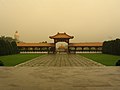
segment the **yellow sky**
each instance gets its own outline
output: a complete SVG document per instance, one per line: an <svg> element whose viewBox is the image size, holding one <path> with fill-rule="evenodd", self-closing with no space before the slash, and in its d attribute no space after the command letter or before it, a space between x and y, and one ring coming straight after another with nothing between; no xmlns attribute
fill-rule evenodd
<svg viewBox="0 0 120 90"><path fill-rule="evenodd" d="M27 42L37 42L46 41L50 42L52 41L48 37L55 34L58 32L65 32L76 37L71 41L74 42L89 42L87 41L93 42L102 41L110 39L120 38L120 0L0 0L0 35L11 36L13 36L16 30L20 33L20 40Z"/></svg>

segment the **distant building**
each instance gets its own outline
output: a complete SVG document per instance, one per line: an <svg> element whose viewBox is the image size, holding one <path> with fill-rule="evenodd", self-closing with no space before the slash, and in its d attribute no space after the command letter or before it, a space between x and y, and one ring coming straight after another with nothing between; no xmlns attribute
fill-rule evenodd
<svg viewBox="0 0 120 90"><path fill-rule="evenodd" d="M60 33L58 32L57 34L49 37L50 39L54 39L54 42L52 43L47 43L46 41L39 43L25 43L21 42L17 43L18 49L19 47L20 52L42 52L53 53L62 52L71 53L86 52L100 52L101 54L102 50L103 42L86 42L74 43L70 43L69 40L74 38L74 36L71 36L65 33ZM61 46L56 47L56 44L60 42L64 42L68 44L66 45L61 44ZM15 37L19 42L19 35L17 31L15 35L17 37Z"/></svg>
<svg viewBox="0 0 120 90"><path fill-rule="evenodd" d="M62 43L61 46L58 47L57 51L60 52L64 52L66 49L64 45Z"/></svg>

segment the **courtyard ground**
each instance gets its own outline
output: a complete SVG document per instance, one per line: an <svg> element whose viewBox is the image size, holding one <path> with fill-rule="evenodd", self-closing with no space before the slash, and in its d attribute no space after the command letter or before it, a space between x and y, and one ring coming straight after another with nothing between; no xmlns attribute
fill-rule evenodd
<svg viewBox="0 0 120 90"><path fill-rule="evenodd" d="M22 63L26 61L28 61L32 59L40 56L44 54L16 54L14 55L0 56L0 61L2 61L5 67L6 66L14 66L18 64Z"/></svg>
<svg viewBox="0 0 120 90"><path fill-rule="evenodd" d="M68 67L66 66L73 67L84 67L99 66L97 67L101 66L105 66L101 64L89 59L79 55L75 54L54 54L56 55L52 54L51 55L47 55L42 57L38 57L34 59L24 63L17 65L16 66L16 67L20 67L24 66L22 67L26 66L33 67L41 66L45 66L52 67L50 66L55 67Z"/></svg>
<svg viewBox="0 0 120 90"><path fill-rule="evenodd" d="M110 66L105 66L101 64L86 58L82 56L73 54L69 55L65 54L57 54L55 55L48 55L40 57L35 58L31 60L15 66L16 67L0 67L0 90L120 90L120 67Z"/></svg>
<svg viewBox="0 0 120 90"><path fill-rule="evenodd" d="M90 53L83 53L85 54L81 53L80 55L93 60L94 61L101 63L107 66L115 66L117 61L120 60L120 56L116 55L105 54L99 53L92 53L94 54Z"/></svg>
<svg viewBox="0 0 120 90"><path fill-rule="evenodd" d="M47 67L41 66L39 67L1 67L0 70L0 90L120 90L120 67Z"/></svg>

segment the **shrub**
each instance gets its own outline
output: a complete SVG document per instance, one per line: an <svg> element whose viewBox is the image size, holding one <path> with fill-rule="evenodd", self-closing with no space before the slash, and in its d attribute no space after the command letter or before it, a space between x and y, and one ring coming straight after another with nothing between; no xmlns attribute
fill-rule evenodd
<svg viewBox="0 0 120 90"><path fill-rule="evenodd" d="M2 61L0 61L0 66L4 66L4 65Z"/></svg>
<svg viewBox="0 0 120 90"><path fill-rule="evenodd" d="M116 66L120 66L120 60L119 59L116 63Z"/></svg>

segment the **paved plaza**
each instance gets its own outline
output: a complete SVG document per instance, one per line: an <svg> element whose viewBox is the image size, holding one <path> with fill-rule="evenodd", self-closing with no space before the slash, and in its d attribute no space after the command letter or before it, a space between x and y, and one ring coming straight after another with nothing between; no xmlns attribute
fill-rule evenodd
<svg viewBox="0 0 120 90"><path fill-rule="evenodd" d="M41 57L41 56L36 58L32 60L21 64L16 66L17 67L29 66L30 67L45 66L52 67L50 66L57 67L67 67L65 66L74 67L84 67L99 66L97 67L101 66L105 66L101 64L93 61L89 59L79 55L75 54L55 54L57 55L51 54L53 55L46 55Z"/></svg>
<svg viewBox="0 0 120 90"><path fill-rule="evenodd" d="M0 70L0 90L120 90L120 67L61 67L46 67L40 66L42 67L1 67Z"/></svg>
<svg viewBox="0 0 120 90"><path fill-rule="evenodd" d="M96 62L90 60L81 56L77 55L70 55L64 54L62 55L48 55L39 57L29 61L22 64L20 64L14 67L0 67L0 90L120 90L120 67L114 67L116 66L109 67L111 66L105 66Z"/></svg>

